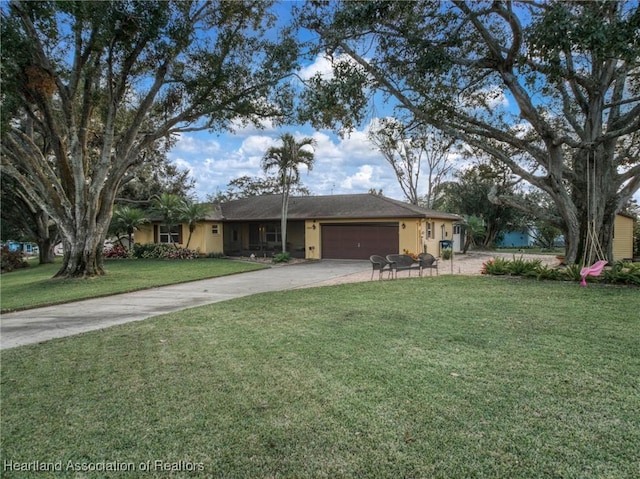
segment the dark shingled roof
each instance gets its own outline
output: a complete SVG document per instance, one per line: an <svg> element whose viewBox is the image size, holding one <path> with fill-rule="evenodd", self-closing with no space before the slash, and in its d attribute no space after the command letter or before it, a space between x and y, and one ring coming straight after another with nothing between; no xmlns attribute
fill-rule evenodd
<svg viewBox="0 0 640 479"><path fill-rule="evenodd" d="M367 194L354 194L352 195L337 195L290 197L287 218L291 220L322 219L363 219L409 217L461 220L459 216L427 209L382 196ZM279 194L239 199L220 204L220 211L223 221L238 221L277 220L281 219L282 198Z"/></svg>

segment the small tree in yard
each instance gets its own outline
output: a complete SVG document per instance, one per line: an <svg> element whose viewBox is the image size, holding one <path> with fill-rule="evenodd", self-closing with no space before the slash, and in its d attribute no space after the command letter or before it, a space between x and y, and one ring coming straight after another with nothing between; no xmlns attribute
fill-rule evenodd
<svg viewBox="0 0 640 479"><path fill-rule="evenodd" d="M485 240L486 234L486 228L482 219L478 217L474 216L470 216L464 225L466 232L466 238L463 250L463 253L466 254L471 245L476 245L483 244Z"/></svg>
<svg viewBox="0 0 640 479"><path fill-rule="evenodd" d="M127 206L120 206L116 205L114 208L114 213L110 224L109 231L120 239L120 234L127 234L129 249L131 249L133 244L133 233L137 230L144 224L148 222L146 215L143 211L133 207Z"/></svg>
<svg viewBox="0 0 640 479"><path fill-rule="evenodd" d="M287 215L289 196L292 186L299 183L300 179L299 166L304 165L310 170L312 167L314 159L314 153L305 147L313 147L316 143L314 139L307 137L298 142L295 139L292 134L284 134L280 137L283 143L281 147L270 147L262 160L262 167L265 172L276 169L282 194L281 227L282 253L286 253L286 237Z"/></svg>

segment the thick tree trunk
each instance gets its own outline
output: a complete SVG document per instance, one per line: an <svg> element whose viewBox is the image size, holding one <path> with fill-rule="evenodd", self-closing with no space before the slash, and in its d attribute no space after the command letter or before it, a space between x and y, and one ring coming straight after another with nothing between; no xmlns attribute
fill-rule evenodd
<svg viewBox="0 0 640 479"><path fill-rule="evenodd" d="M35 214L35 220L37 231L37 241L39 248L39 264L49 264L54 262L55 256L53 248L54 246L51 236L49 224L49 216L45 211L41 210ZM53 235L57 237L57 234Z"/></svg>
<svg viewBox="0 0 640 479"><path fill-rule="evenodd" d="M616 174L612 161L613 151L603 146L594 151L584 149L578 153L574 162L574 169L576 176L574 181L572 198L579 218L579 232L575 262L590 265L601 258L613 262L613 229L616 213L616 206L615 201L617 197L614 178Z"/></svg>
<svg viewBox="0 0 640 479"><path fill-rule="evenodd" d="M78 278L86 278L104 275L105 273L103 262L103 247L102 243L98 246L92 248L88 248L84 245L78 245L64 241L64 251L63 264L61 268L54 277L59 278L67 278L71 277Z"/></svg>
<svg viewBox="0 0 640 479"><path fill-rule="evenodd" d="M77 223L68 222L58 226L63 238L64 257L62 266L54 277L59 278L64 277L85 278L105 275L103 248L111 217L111 207L106 206L111 199L108 194L106 198L102 197L103 208L97 210L92 208L90 204L76 209L78 216L84 220ZM99 200L93 204L102 204Z"/></svg>
<svg viewBox="0 0 640 479"><path fill-rule="evenodd" d="M39 258L39 264L49 264L54 262L55 256L53 249L53 243L49 237L44 238L38 238Z"/></svg>

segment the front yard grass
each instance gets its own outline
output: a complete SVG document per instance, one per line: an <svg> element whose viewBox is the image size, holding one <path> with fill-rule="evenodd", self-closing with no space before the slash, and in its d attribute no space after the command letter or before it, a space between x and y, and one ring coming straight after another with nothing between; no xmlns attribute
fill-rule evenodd
<svg viewBox="0 0 640 479"><path fill-rule="evenodd" d="M2 274L0 286L0 304L3 312L12 310L23 309L133 291L154 287L203 279L260 269L266 266L257 264L225 259L208 259L202 258L195 260L157 260L153 259L119 260L106 260L105 265L108 275L87 280L81 279L51 279L61 267L61 263L45 265L33 265L25 269Z"/></svg>
<svg viewBox="0 0 640 479"><path fill-rule="evenodd" d="M55 477L76 477L72 468L114 462L129 464L127 472L83 473L82 477L168 477L157 467L177 467L170 477L385 478L389 477L630 478L640 477L640 297L637 288L597 286L582 289L575 284L480 277L443 276L435 278L362 283L255 295L68 338L2 351L2 463L60 462L62 469ZM44 477L39 473L14 473L5 469L3 477ZM194 463L204 471L188 472ZM151 471L142 471L141 465L151 464Z"/></svg>

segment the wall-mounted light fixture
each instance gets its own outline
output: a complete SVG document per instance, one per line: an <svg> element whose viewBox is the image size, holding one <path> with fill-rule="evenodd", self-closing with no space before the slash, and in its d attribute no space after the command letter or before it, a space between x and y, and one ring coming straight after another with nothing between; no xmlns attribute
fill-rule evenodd
<svg viewBox="0 0 640 479"><path fill-rule="evenodd" d="M316 229L316 225L314 223L312 226L313 231L314 230Z"/></svg>
<svg viewBox="0 0 640 479"><path fill-rule="evenodd" d="M405 229L406 228L406 224L403 222L401 225L402 229Z"/></svg>

